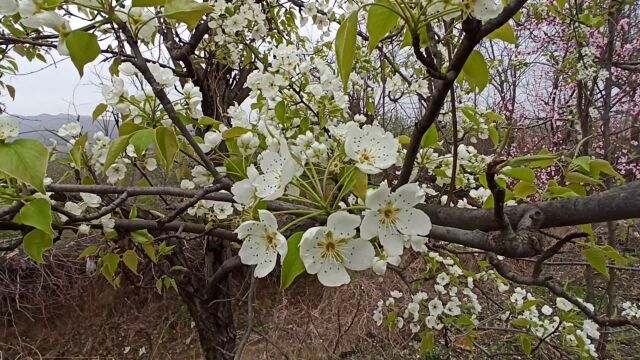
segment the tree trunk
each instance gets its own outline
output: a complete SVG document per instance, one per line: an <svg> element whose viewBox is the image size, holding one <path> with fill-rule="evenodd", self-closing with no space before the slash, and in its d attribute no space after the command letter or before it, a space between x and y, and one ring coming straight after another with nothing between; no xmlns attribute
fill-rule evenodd
<svg viewBox="0 0 640 360"><path fill-rule="evenodd" d="M217 276L215 284L211 284L213 275L229 257L229 250L221 240L213 237L207 237L205 251L205 265L204 274L196 273L185 257L182 246L183 242L175 243L174 251L168 259L172 266L178 265L189 269L189 271L177 271L174 276L180 297L187 307L198 332L201 347L206 360L224 360L233 359L236 345L236 330L234 322L232 296L230 292L230 277L228 273L224 276Z"/></svg>
<svg viewBox="0 0 640 360"><path fill-rule="evenodd" d="M187 293L179 292L190 313L197 329L200 343L204 356L205 360L224 360L233 359L236 342L236 334L231 303L228 299L215 299L209 303Z"/></svg>

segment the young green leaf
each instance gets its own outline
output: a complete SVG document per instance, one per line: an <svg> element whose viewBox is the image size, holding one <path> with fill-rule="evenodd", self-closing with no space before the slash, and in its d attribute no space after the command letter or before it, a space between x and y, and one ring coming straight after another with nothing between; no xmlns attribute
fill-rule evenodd
<svg viewBox="0 0 640 360"><path fill-rule="evenodd" d="M358 11L354 11L341 24L336 34L335 43L335 48L337 64L340 76L342 80L344 88L346 89L351 72L353 68L355 54L358 20Z"/></svg>
<svg viewBox="0 0 640 360"><path fill-rule="evenodd" d="M303 232L297 232L290 237L287 242L288 244L288 251L282 263L282 267L280 279L280 289L283 290L287 288L292 284L296 277L305 271L305 267L299 253L299 244L302 238Z"/></svg>
<svg viewBox="0 0 640 360"><path fill-rule="evenodd" d="M107 104L101 103L97 105L92 114L92 120L95 121L106 111L108 107Z"/></svg>
<svg viewBox="0 0 640 360"><path fill-rule="evenodd" d="M178 21L187 24L189 28L194 28L198 23L202 17L213 10L211 6L205 3L201 3L191 0L166 0L164 7L164 17Z"/></svg>
<svg viewBox="0 0 640 360"><path fill-rule="evenodd" d="M465 78L472 88L476 88L480 93L486 87L489 81L489 71L486 62L482 53L476 50L474 50L469 56L463 66L462 73Z"/></svg>
<svg viewBox="0 0 640 360"><path fill-rule="evenodd" d="M44 178L48 164L49 156L47 148L37 140L29 139L19 139L9 143L0 143L0 172L3 172L23 182L32 186L42 193L45 193L44 182Z"/></svg>
<svg viewBox="0 0 640 360"><path fill-rule="evenodd" d="M511 44L517 44L517 39L513 29L510 23L507 22L499 28L495 30L486 37L489 39L501 40Z"/></svg>
<svg viewBox="0 0 640 360"><path fill-rule="evenodd" d="M101 52L101 51L96 34L80 31L74 31L67 35L65 40L65 44L68 50L70 58L77 69L81 77L83 76L84 66L96 59Z"/></svg>
<svg viewBox="0 0 640 360"><path fill-rule="evenodd" d="M368 51L371 53L382 39L395 27L399 19L398 11L394 11L395 5L388 0L376 0L369 8L367 16L367 30L369 37Z"/></svg>
<svg viewBox="0 0 640 360"><path fill-rule="evenodd" d="M521 168L509 168L501 170L501 173L509 177L531 183L535 183L535 174L531 169L527 168L519 167Z"/></svg>
<svg viewBox="0 0 640 360"><path fill-rule="evenodd" d="M130 270L136 274L137 274L138 265L139 259L135 251L131 250L127 250L122 256L122 259L124 263Z"/></svg>
<svg viewBox="0 0 640 360"><path fill-rule="evenodd" d="M36 262L40 264L44 263L43 255L45 251L51 248L53 244L53 236L38 229L34 229L25 235L23 239L23 248L26 254Z"/></svg>
<svg viewBox="0 0 640 360"><path fill-rule="evenodd" d="M432 147L438 143L438 133L435 124L431 125L427 131L423 136L421 140L420 145L422 148L427 148Z"/></svg>
<svg viewBox="0 0 640 360"><path fill-rule="evenodd" d="M609 274L607 264L607 260L605 251L598 247L591 247L583 251L583 253L588 262L594 269L602 274L608 278Z"/></svg>
<svg viewBox="0 0 640 360"><path fill-rule="evenodd" d="M159 127L155 129L155 135L156 147L158 154L159 160L164 164L166 169L169 170L172 165L176 155L179 150L179 146L176 135L173 130L167 127Z"/></svg>
<svg viewBox="0 0 640 360"><path fill-rule="evenodd" d="M35 228L49 235L53 236L54 232L51 225L52 222L51 205L48 200L41 198L36 198L23 207L18 214L14 217L13 221L17 223L27 225Z"/></svg>
<svg viewBox="0 0 640 360"><path fill-rule="evenodd" d="M118 158L125 150L129 143L130 136L121 136L112 141L106 156L103 168L104 168L105 173L109 168Z"/></svg>

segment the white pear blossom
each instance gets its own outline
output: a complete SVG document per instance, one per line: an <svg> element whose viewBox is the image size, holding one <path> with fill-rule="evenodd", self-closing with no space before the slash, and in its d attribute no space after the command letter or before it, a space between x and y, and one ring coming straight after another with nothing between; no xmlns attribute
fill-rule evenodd
<svg viewBox="0 0 640 360"><path fill-rule="evenodd" d="M10 138L15 137L19 135L19 128L17 123L15 119L11 117L4 115L0 115L0 142Z"/></svg>
<svg viewBox="0 0 640 360"><path fill-rule="evenodd" d="M214 216L218 219L226 219L230 215L233 213L233 205L232 203L219 201L214 201L213 206L213 210Z"/></svg>
<svg viewBox="0 0 640 360"><path fill-rule="evenodd" d="M221 133L217 131L210 131L204 134L204 143L199 145L201 148L205 153L210 151L215 148L222 142L223 138Z"/></svg>
<svg viewBox="0 0 640 360"><path fill-rule="evenodd" d="M62 125L61 127L57 132L58 135L62 137L68 136L72 137L77 136L81 133L82 129L82 128L79 122L73 122Z"/></svg>
<svg viewBox="0 0 640 360"><path fill-rule="evenodd" d="M148 171L154 171L156 168L157 170L157 160L154 158L147 158L144 163L145 167Z"/></svg>
<svg viewBox="0 0 640 360"><path fill-rule="evenodd" d="M267 150L262 153L259 160L259 166L262 174L257 177L253 183L256 189L256 195L260 198L267 200L274 200L283 195L289 182L293 179L295 168L295 163L289 151L286 141L282 138L279 153Z"/></svg>
<svg viewBox="0 0 640 360"><path fill-rule="evenodd" d="M400 264L401 260L400 256L390 256L382 255L379 257L377 256L373 258L372 269L376 274L381 275L385 274L387 268L387 264L391 264L397 266Z"/></svg>
<svg viewBox="0 0 640 360"><path fill-rule="evenodd" d="M80 193L81 198L82 198L84 203L89 207L94 208L100 207L102 202L102 200L99 195L88 193Z"/></svg>
<svg viewBox="0 0 640 360"><path fill-rule="evenodd" d="M149 63L148 65L149 69L157 82L163 87L168 88L174 86L178 79L173 73L171 69L165 68L156 63Z"/></svg>
<svg viewBox="0 0 640 360"><path fill-rule="evenodd" d="M427 305L429 310L430 315L436 317L443 313L444 309L442 302L437 298L433 298Z"/></svg>
<svg viewBox="0 0 640 360"><path fill-rule="evenodd" d="M574 305L564 298L559 297L557 298L556 299L556 305L560 310L565 311L569 311L573 309L574 307Z"/></svg>
<svg viewBox="0 0 640 360"><path fill-rule="evenodd" d="M188 179L183 179L180 184L180 188L188 190L195 189L195 183L192 181Z"/></svg>
<svg viewBox="0 0 640 360"><path fill-rule="evenodd" d="M114 105L118 104L121 96L125 94L124 81L123 79L114 76L111 80L111 84L103 84L101 91L106 103L109 105Z"/></svg>
<svg viewBox="0 0 640 360"><path fill-rule="evenodd" d="M364 218L360 229L361 235L364 239L368 240L378 236L387 254L392 255L402 255L405 241L403 235L422 236L427 235L431 229L431 223L429 217L423 212L412 207L424 200L424 194L416 183L405 184L392 194L387 184L383 182L377 190L369 190L365 202L367 209L364 214Z"/></svg>
<svg viewBox="0 0 640 360"><path fill-rule="evenodd" d="M286 255L287 251L287 241L285 237L277 231L277 222L273 214L266 210L259 210L258 212L260 221L248 221L241 224L235 231L243 242L239 254L242 263L248 265L256 265L254 272L254 276L260 278L265 276L273 270L276 264L277 256L279 253L282 261Z"/></svg>
<svg viewBox="0 0 640 360"><path fill-rule="evenodd" d="M17 0L0 0L0 15L7 16L9 16L17 14L19 9Z"/></svg>
<svg viewBox="0 0 640 360"><path fill-rule="evenodd" d="M309 229L303 234L300 246L300 256L309 274L317 274L319 280L323 285L334 287L350 283L350 277L346 269L360 271L370 267L372 259L375 255L374 249L370 242L356 237L356 229L360 224L360 217L343 211L339 211L330 215L327 220L327 225L323 227L314 227Z"/></svg>
<svg viewBox="0 0 640 360"><path fill-rule="evenodd" d="M126 166L120 163L115 163L117 164L113 164L107 169L106 174L108 178L108 182L112 184L114 184L120 180L124 179L126 172Z"/></svg>
<svg viewBox="0 0 640 360"><path fill-rule="evenodd" d="M128 62L123 62L125 63L120 64L118 68L118 70L121 75L128 76L133 76L137 74L138 74L138 70L136 68L132 63Z"/></svg>
<svg viewBox="0 0 640 360"><path fill-rule="evenodd" d="M376 174L394 165L396 161L399 144L392 134L377 126L366 125L361 129L355 126L349 127L346 134L345 147L346 156L355 161L358 168L363 172L369 174Z"/></svg>
<svg viewBox="0 0 640 360"><path fill-rule="evenodd" d="M502 12L503 6L503 2L500 0L470 0L473 2L473 6L470 11L473 16L477 19L482 21L486 21L494 18L498 16Z"/></svg>
<svg viewBox="0 0 640 360"><path fill-rule="evenodd" d="M253 154L256 150L259 144L259 140L257 136L255 136L252 132L248 132L243 134L236 139L236 143L238 147L241 154L246 156Z"/></svg>
<svg viewBox="0 0 640 360"><path fill-rule="evenodd" d="M254 185L253 187L253 182L258 178L259 174L257 170L253 164L247 168L247 178L240 181L234 183L231 189L231 192L235 201L243 205L247 205L248 206L254 203L257 198L256 195L256 189Z"/></svg>

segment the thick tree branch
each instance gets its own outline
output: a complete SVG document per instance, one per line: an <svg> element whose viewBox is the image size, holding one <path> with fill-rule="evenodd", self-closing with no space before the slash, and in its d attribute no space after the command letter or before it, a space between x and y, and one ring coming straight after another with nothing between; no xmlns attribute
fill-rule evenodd
<svg viewBox="0 0 640 360"><path fill-rule="evenodd" d="M395 189L409 182L417 155L420 148L420 142L424 134L433 124L439 115L447 95L461 71L466 61L476 46L483 38L508 21L523 7L527 0L513 0L503 11L499 16L487 22L482 27L479 21L472 18L468 18L463 21L463 30L465 34L451 61L444 79L434 81L434 91L431 97L424 114L415 125L414 130L411 137L411 141L407 148L400 175L395 186Z"/></svg>

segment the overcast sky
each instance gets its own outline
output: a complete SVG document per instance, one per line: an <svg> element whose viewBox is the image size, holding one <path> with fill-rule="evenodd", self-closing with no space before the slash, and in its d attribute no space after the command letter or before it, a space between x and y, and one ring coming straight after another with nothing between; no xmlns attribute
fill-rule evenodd
<svg viewBox="0 0 640 360"><path fill-rule="evenodd" d="M85 73L82 80L69 58L56 58L56 64L52 65L50 59L47 65L38 60L29 62L24 58L14 55L19 65L19 75L10 75L6 74L3 80L16 88L16 97L14 101L5 93L0 100L5 104L8 113L19 115L57 114L61 113L68 114L90 115L97 104L103 101L99 88L95 84L99 83L96 71L102 72L104 65L88 64L85 68Z"/></svg>

